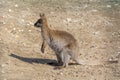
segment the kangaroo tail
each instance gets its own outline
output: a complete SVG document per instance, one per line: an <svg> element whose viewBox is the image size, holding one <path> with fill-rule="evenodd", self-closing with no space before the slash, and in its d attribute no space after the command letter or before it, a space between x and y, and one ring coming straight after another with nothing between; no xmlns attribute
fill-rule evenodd
<svg viewBox="0 0 120 80"><path fill-rule="evenodd" d="M79 59L78 64L83 65L100 65L109 64L118 63L118 60L106 61L88 61L80 60Z"/></svg>

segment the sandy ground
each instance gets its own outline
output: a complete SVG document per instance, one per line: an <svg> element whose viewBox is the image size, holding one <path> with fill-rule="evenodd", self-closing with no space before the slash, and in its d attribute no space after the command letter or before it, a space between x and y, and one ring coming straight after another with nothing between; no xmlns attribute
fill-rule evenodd
<svg viewBox="0 0 120 80"><path fill-rule="evenodd" d="M120 1L118 0L58 0L4 0L0 0L0 80L120 80L120 56L119 58L120 52ZM101 61L118 61L118 63L106 64L99 65L78 65L72 64L65 68L58 70L54 69L55 65L50 65L46 63L54 61L55 62L56 62L56 58L53 51L47 46L43 55L40 50L42 40L41 37L40 33L40 29L35 28L33 25L39 17L39 13L45 13L47 17L49 26L52 29L54 29L66 31L72 34L77 40L79 44L79 50L80 48L79 56L81 60L93 62L93 64L95 64L94 62L100 63L98 62ZM75 62L70 61L73 63Z"/></svg>

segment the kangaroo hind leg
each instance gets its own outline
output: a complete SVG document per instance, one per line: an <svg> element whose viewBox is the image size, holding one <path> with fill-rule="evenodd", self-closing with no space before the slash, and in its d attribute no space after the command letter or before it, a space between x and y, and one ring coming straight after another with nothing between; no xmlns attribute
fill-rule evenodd
<svg viewBox="0 0 120 80"><path fill-rule="evenodd" d="M57 61L58 65L61 66L63 65L62 59L61 58L60 53L56 53Z"/></svg>
<svg viewBox="0 0 120 80"><path fill-rule="evenodd" d="M68 67L68 65L70 61L71 56L67 53L65 55L64 53L63 60L63 67Z"/></svg>
<svg viewBox="0 0 120 80"><path fill-rule="evenodd" d="M71 57L69 54L69 51L66 49L64 49L59 55L61 59L63 64L62 65L57 67L57 69L59 69L67 67Z"/></svg>

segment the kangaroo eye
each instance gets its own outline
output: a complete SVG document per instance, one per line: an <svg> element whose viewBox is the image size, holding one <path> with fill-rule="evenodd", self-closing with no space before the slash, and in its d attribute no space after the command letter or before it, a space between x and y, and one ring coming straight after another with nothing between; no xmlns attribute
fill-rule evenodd
<svg viewBox="0 0 120 80"><path fill-rule="evenodd" d="M40 20L37 22L42 23L42 19L38 19Z"/></svg>

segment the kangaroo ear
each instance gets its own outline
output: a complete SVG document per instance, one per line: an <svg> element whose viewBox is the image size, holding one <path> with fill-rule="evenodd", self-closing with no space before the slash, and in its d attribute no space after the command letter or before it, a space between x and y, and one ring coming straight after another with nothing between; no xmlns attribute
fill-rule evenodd
<svg viewBox="0 0 120 80"><path fill-rule="evenodd" d="M46 15L44 13L40 13L40 17L42 17Z"/></svg>

